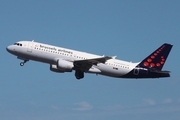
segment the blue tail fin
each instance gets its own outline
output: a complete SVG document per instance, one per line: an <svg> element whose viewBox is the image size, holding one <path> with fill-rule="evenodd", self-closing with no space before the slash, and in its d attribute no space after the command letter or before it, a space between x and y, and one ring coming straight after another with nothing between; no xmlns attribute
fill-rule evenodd
<svg viewBox="0 0 180 120"><path fill-rule="evenodd" d="M140 67L151 68L161 71L162 67L163 69L163 65L164 65L169 54L173 45L165 43L166 44L164 44L156 50L150 55L143 60L138 66Z"/></svg>

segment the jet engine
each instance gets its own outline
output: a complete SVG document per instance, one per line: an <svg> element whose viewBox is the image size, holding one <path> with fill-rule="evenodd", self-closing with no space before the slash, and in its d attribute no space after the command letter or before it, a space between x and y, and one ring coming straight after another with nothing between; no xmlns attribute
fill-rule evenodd
<svg viewBox="0 0 180 120"><path fill-rule="evenodd" d="M54 72L63 73L64 73L64 71L57 68L57 65L51 64L50 66L50 70Z"/></svg>
<svg viewBox="0 0 180 120"><path fill-rule="evenodd" d="M73 68L74 67L73 62L70 62L65 60L59 59L57 62L57 67L58 69L63 71L66 72L71 72Z"/></svg>

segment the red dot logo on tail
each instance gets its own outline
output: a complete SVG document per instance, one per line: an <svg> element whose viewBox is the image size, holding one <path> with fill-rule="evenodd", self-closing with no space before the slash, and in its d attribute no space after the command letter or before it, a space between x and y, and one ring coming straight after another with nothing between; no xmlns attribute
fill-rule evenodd
<svg viewBox="0 0 180 120"><path fill-rule="evenodd" d="M149 63L148 62L144 62L144 66L147 66L145 67L149 66Z"/></svg>

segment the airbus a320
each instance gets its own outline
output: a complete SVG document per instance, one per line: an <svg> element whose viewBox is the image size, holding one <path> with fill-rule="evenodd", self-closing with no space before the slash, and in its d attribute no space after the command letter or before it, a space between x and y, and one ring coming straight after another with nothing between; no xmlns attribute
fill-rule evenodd
<svg viewBox="0 0 180 120"><path fill-rule="evenodd" d="M103 75L112 77L121 78L155 78L170 77L170 72L168 71L162 70L163 67L165 63L173 45L166 43L162 45L143 60L140 62L134 63L116 59L116 56L102 56L78 51L60 47L55 46L41 43L32 41L20 41L11 45L6 48L8 52L14 55L19 59L23 60L24 61L20 63L20 66L24 66L24 64L30 60L46 63L50 65L50 70L54 72L61 73L70 72L75 71L75 78L80 79L84 78L84 73L91 73Z"/></svg>

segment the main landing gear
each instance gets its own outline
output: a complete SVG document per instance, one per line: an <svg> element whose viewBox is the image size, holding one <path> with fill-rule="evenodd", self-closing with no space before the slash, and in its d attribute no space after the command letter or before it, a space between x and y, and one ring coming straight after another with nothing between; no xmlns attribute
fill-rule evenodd
<svg viewBox="0 0 180 120"><path fill-rule="evenodd" d="M24 60L24 62L22 62L21 61L20 66L24 66L24 64L29 60Z"/></svg>
<svg viewBox="0 0 180 120"><path fill-rule="evenodd" d="M75 73L76 80L77 78L78 80L84 78L84 72L80 70L76 70Z"/></svg>

